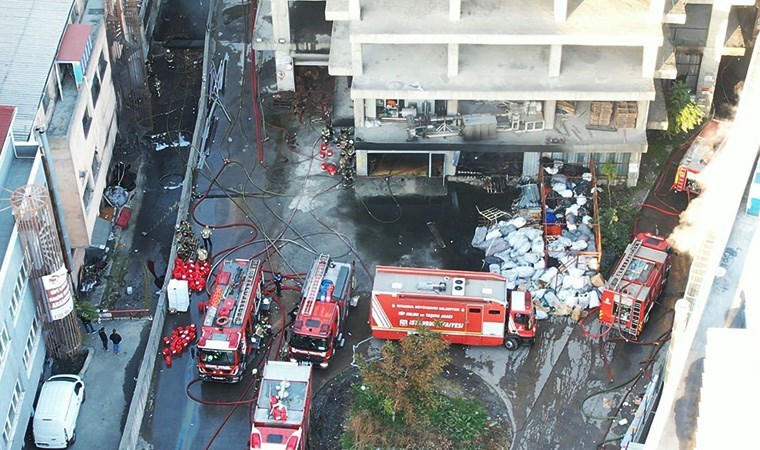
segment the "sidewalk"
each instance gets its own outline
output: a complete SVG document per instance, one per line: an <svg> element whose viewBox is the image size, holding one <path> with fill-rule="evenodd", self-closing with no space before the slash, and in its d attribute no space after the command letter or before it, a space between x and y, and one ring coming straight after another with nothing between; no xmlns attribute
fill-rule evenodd
<svg viewBox="0 0 760 450"><path fill-rule="evenodd" d="M145 339L141 339L141 334L147 333L150 328L151 321L147 319L127 320L105 321L94 328L104 327L109 335L114 328L123 338L119 355L114 354L112 344L109 340L109 351L104 351L98 333L91 334L82 345L90 348L90 353L80 373L85 383L86 400L81 409L77 424L77 442L69 448L76 449L113 449L118 448L127 411L127 392L131 393L134 389L135 381L134 377L127 377L126 373L137 374L137 368L143 356Z"/></svg>

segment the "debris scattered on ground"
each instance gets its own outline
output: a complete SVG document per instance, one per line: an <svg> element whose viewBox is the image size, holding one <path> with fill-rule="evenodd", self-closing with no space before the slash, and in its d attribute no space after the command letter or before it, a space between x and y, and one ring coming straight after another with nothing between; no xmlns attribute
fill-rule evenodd
<svg viewBox="0 0 760 450"><path fill-rule="evenodd" d="M516 203L512 215L507 214L496 221L490 215L481 213L486 224L476 228L471 244L485 252L485 261L489 271L507 277L508 289L529 290L537 304L537 319L543 319L548 314L571 317L577 321L585 317L584 309L600 306L600 289L604 281L599 273L600 263L600 235L596 215L596 193L593 173L585 168L551 161L542 161L543 169L548 176L539 176L539 184L525 184L521 186L522 196Z"/></svg>

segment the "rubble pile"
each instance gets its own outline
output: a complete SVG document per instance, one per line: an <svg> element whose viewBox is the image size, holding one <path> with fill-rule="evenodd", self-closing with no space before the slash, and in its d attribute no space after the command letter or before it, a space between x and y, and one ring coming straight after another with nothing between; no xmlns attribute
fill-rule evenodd
<svg viewBox="0 0 760 450"><path fill-rule="evenodd" d="M485 261L489 271L506 277L508 289L530 290L537 307L537 315L540 319L548 314L580 316L582 310L598 306L601 297L599 289L604 283L598 269L600 259L598 225L595 216L596 193L591 172L579 167L554 163L543 168L548 176L541 176L538 184L521 185L522 196L516 203L514 215L508 220L500 220L488 226L478 226L470 245L485 252Z"/></svg>
<svg viewBox="0 0 760 450"><path fill-rule="evenodd" d="M355 149L352 128L341 128L337 134L329 127L324 127L321 133L322 141L319 154L320 159L324 160L321 165L322 170L333 176L340 174L343 187L350 187L354 184L355 170ZM330 145L336 146L340 152L338 163L336 164L333 157L335 153Z"/></svg>

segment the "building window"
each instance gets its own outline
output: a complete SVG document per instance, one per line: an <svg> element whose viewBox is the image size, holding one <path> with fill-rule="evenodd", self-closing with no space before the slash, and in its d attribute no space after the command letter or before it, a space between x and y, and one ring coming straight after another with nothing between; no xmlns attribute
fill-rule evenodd
<svg viewBox="0 0 760 450"><path fill-rule="evenodd" d="M99 68L99 72L100 78L103 78L106 70L108 66L108 63L105 57L104 51L103 50L100 54L98 66Z"/></svg>
<svg viewBox="0 0 760 450"><path fill-rule="evenodd" d="M84 204L85 210L88 210L90 202L92 198L94 191L92 184L89 178L86 185L82 199Z"/></svg>
<svg viewBox="0 0 760 450"><path fill-rule="evenodd" d="M100 155L97 149L94 152L93 158L91 166L92 176L94 180L97 180L101 163Z"/></svg>
<svg viewBox="0 0 760 450"><path fill-rule="evenodd" d="M19 380L17 378L12 396L6 421L3 430L3 439L6 445L12 441L24 397L24 391Z"/></svg>
<svg viewBox="0 0 760 450"><path fill-rule="evenodd" d="M23 363L28 375L31 373L32 367L32 361L34 353L34 350L37 344L40 335L39 331L40 327L40 322L38 317L36 313L28 336L23 355Z"/></svg>
<svg viewBox="0 0 760 450"><path fill-rule="evenodd" d="M26 259L22 257L22 263L15 283L10 305L10 309L11 315L14 320L17 318L20 305L28 283L28 267Z"/></svg>
<svg viewBox="0 0 760 450"><path fill-rule="evenodd" d="M6 326L3 326L2 332L0 332L0 367L3 366L9 351L9 348L11 340Z"/></svg>
<svg viewBox="0 0 760 450"><path fill-rule="evenodd" d="M83 116L82 121L83 130L85 138L87 139L90 128L92 122L92 118L89 113L89 112L86 108Z"/></svg>
<svg viewBox="0 0 760 450"><path fill-rule="evenodd" d="M93 107L95 107L97 103L101 87L101 86L99 78L96 74L93 78L91 88L92 101Z"/></svg>

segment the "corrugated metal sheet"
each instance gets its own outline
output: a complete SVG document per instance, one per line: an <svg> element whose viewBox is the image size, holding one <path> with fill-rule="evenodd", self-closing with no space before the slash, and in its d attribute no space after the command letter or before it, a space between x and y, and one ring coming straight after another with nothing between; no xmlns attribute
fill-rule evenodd
<svg viewBox="0 0 760 450"><path fill-rule="evenodd" d="M13 119L14 115L15 107L11 106L0 106L0 151L4 150L5 143L10 127L13 123Z"/></svg>
<svg viewBox="0 0 760 450"><path fill-rule="evenodd" d="M82 62L85 54L88 50L88 45L91 46L90 39L90 34L92 31L92 26L87 24L70 24L67 27L57 55L57 60L61 62L70 62L77 63Z"/></svg>
<svg viewBox="0 0 760 450"><path fill-rule="evenodd" d="M0 104L14 105L18 108L13 128L14 137L21 142L27 140L32 128L46 82L54 61L74 0L2 0L0 7L0 91Z"/></svg>

